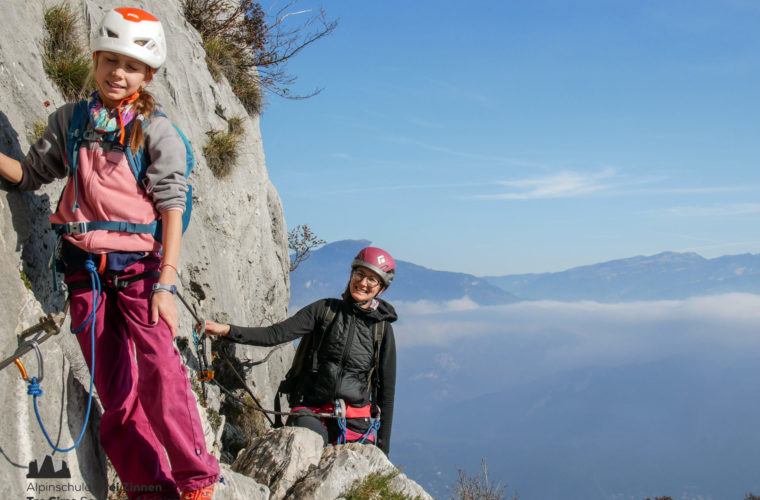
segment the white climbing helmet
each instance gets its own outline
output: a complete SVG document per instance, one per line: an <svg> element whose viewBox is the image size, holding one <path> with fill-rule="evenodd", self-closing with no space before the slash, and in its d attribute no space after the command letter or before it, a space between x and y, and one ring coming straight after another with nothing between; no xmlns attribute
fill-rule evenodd
<svg viewBox="0 0 760 500"><path fill-rule="evenodd" d="M92 52L103 51L113 52L131 57L144 63L155 70L161 67L166 60L167 52L164 31L161 23L156 17L145 11L136 8L120 7L107 12L97 31L95 36L91 43Z"/></svg>

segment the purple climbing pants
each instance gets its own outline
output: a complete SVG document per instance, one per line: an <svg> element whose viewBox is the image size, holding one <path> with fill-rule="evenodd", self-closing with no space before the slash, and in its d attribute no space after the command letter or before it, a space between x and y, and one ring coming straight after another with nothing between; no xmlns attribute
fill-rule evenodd
<svg viewBox="0 0 760 500"><path fill-rule="evenodd" d="M156 326L150 324L150 292L156 278L150 277L137 281L118 292L107 285L111 279L101 276L102 288L96 314L95 345L95 386L105 411L100 422L100 440L129 498L178 498L178 491L191 491L214 483L218 480L219 468L217 460L207 452L201 423L186 371L173 341L169 327L161 318ZM67 268L66 283L79 284L71 290L71 325L75 330L92 311L93 293L89 286L81 286L81 282L89 282L89 273L84 270ZM161 262L156 254L152 254L130 265L119 274L119 279L158 269ZM92 372L90 323L77 334L80 347Z"/></svg>

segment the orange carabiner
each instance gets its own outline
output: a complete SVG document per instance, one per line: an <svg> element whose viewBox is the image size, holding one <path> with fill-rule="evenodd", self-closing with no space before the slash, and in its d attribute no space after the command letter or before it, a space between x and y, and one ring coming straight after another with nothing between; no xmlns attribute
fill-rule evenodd
<svg viewBox="0 0 760 500"><path fill-rule="evenodd" d="M28 376L24 366L19 357L13 360L21 373L23 380L28 382Z"/></svg>
<svg viewBox="0 0 760 500"><path fill-rule="evenodd" d="M32 347L36 354L37 359L38 363L38 371L37 382L42 382L44 374L43 369L43 360L39 345L36 340L26 342L22 343L19 347L19 350L27 346ZM30 380L26 370L20 358L20 357L14 359L14 362L19 369L21 373L22 377L24 381L29 382Z"/></svg>

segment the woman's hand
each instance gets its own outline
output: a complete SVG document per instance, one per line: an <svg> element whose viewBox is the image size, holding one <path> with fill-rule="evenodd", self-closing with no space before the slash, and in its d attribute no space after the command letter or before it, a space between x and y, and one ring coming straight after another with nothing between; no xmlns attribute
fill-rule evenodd
<svg viewBox="0 0 760 500"><path fill-rule="evenodd" d="M209 320L204 320L205 328L205 335L213 335L223 337L228 335L231 329L230 325L226 324L217 323ZM203 326L199 324L200 325L196 325L196 331L200 332Z"/></svg>
<svg viewBox="0 0 760 500"><path fill-rule="evenodd" d="M173 339L175 338L178 330L178 313L173 293L158 291L152 294L151 299L151 324L155 325L158 323L159 317L167 323L170 329Z"/></svg>

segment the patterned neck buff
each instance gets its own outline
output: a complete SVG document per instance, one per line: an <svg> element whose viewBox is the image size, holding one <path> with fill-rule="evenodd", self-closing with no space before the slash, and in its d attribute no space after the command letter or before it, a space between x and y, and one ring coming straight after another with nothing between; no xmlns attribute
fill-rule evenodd
<svg viewBox="0 0 760 500"><path fill-rule="evenodd" d="M134 119L135 115L133 108L133 103L139 96L139 92L121 101L117 108L109 110L104 107L97 90L88 97L88 109L91 123L97 132L110 133L120 129L120 142L124 146L125 125Z"/></svg>

